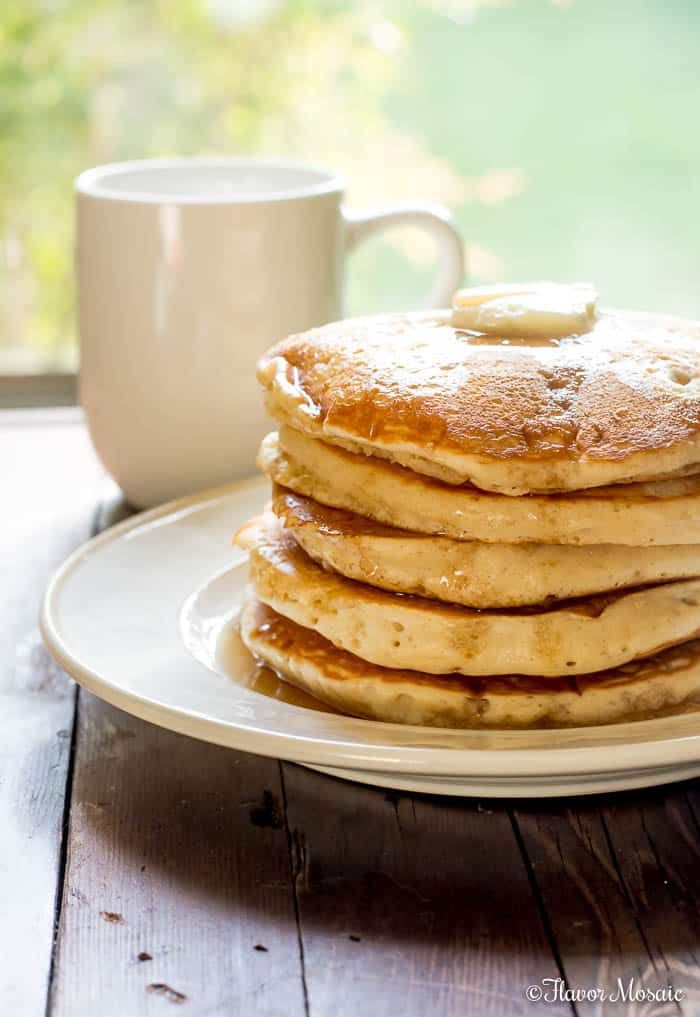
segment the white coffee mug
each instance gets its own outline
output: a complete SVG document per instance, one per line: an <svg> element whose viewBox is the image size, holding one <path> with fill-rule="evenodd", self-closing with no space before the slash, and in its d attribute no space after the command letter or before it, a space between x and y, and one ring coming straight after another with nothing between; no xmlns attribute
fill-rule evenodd
<svg viewBox="0 0 700 1017"><path fill-rule="evenodd" d="M430 303L444 305L463 276L462 243L446 212L437 206L404 204L364 212L341 209L344 181L332 172L303 164L243 158L185 158L150 160L104 166L87 171L77 178L77 267L81 356L80 389L92 439L100 458L132 504L143 507L250 474L266 423L254 372L257 357L277 338L341 317L345 254L370 233L390 225L407 224L422 226L435 236L441 257Z"/></svg>

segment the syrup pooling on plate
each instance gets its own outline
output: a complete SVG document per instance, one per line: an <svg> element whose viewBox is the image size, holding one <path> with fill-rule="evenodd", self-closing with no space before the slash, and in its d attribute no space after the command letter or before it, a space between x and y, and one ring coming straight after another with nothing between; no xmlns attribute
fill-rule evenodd
<svg viewBox="0 0 700 1017"><path fill-rule="evenodd" d="M280 678L273 669L254 656L242 641L240 633L240 612L221 631L217 646L216 661L218 669L228 678L240 686L277 701L312 710L330 713L337 713L332 708Z"/></svg>

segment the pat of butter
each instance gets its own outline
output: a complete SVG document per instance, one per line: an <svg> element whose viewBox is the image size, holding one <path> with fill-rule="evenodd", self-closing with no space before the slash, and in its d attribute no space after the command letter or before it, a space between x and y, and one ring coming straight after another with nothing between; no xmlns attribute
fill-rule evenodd
<svg viewBox="0 0 700 1017"><path fill-rule="evenodd" d="M515 338L556 338L589 331L595 322L597 294L591 284L579 283L565 286L546 282L506 286L482 287L458 291L453 298L452 325L457 328Z"/></svg>

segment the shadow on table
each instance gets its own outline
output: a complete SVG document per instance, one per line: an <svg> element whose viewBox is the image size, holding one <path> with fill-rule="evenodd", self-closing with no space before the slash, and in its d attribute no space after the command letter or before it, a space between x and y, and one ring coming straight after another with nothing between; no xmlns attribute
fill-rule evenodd
<svg viewBox="0 0 700 1017"><path fill-rule="evenodd" d="M461 979L475 977L479 964L497 964L509 956L521 973L538 968L556 973L552 940L565 965L578 956L593 976L607 956L606 978L615 970L640 972L658 957L660 966L691 963L698 938L698 859L697 792L694 784L580 799L515 802L462 800L399 794L343 782L296 766L215 747L164 731L123 714L82 692L72 808L72 835L82 853L92 852L94 867L109 869L124 887L147 880L156 906L161 885L171 886L185 907L195 906L236 919L253 910L288 922L293 888L308 959L323 957L337 942L349 943L371 970L373 962L367 948L395 951L420 967L450 963Z"/></svg>

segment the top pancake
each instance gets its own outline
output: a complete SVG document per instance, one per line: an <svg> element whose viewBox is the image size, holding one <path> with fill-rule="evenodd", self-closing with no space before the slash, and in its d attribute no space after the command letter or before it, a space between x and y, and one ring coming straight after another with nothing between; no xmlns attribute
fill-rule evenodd
<svg viewBox="0 0 700 1017"><path fill-rule="evenodd" d="M267 410L280 421L330 443L386 458L454 485L468 481L481 488L510 495L571 490L686 473L700 469L700 323L649 314L603 311L590 332L558 339L503 339L452 328L447 312L376 316L339 322L290 337L274 346L258 365L258 379L265 389Z"/></svg>

